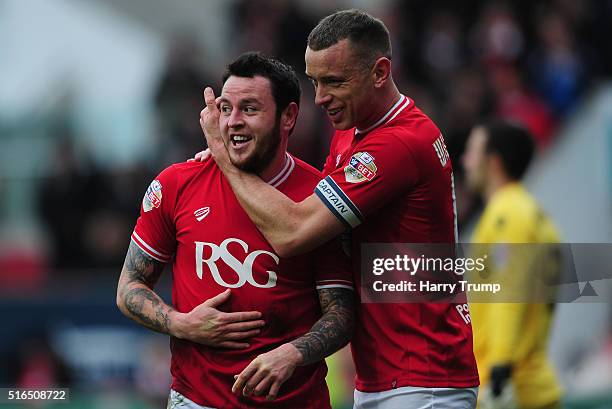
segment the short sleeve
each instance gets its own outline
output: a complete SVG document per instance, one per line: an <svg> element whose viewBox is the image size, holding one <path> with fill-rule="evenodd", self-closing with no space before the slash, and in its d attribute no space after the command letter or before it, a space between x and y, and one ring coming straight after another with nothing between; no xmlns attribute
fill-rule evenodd
<svg viewBox="0 0 612 409"><path fill-rule="evenodd" d="M324 164L322 174L326 175L330 174L334 169L333 152L330 151L330 153L327 157Z"/></svg>
<svg viewBox="0 0 612 409"><path fill-rule="evenodd" d="M334 171L339 160L339 155L337 155L337 151L336 146L338 142L338 131L335 132L331 139L329 148L329 152L324 163L322 173L326 176Z"/></svg>
<svg viewBox="0 0 612 409"><path fill-rule="evenodd" d="M363 222L364 218L415 184L418 179L418 169L412 153L404 143L392 133L388 132L363 141L354 154L346 159L344 163L321 180L315 189L317 195L332 212L338 218L349 227L353 228Z"/></svg>
<svg viewBox="0 0 612 409"><path fill-rule="evenodd" d="M343 250L340 239L336 238L315 250L313 256L315 260L315 278L317 290L328 288L339 288L354 289L350 259Z"/></svg>
<svg viewBox="0 0 612 409"><path fill-rule="evenodd" d="M131 237L132 241L143 251L154 259L166 263L172 259L176 246L176 239L174 221L174 212L176 200L177 178L176 171L172 166L161 172L151 183L145 193L142 201L140 214Z"/></svg>

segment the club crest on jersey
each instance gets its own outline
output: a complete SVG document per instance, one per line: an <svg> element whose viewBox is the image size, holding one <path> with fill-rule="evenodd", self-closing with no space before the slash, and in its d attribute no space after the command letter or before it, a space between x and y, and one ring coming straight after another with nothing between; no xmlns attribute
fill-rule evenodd
<svg viewBox="0 0 612 409"><path fill-rule="evenodd" d="M371 180L375 177L377 170L377 166L375 165L373 156L366 152L357 152L350 158L349 163L344 169L346 181L350 183L358 183Z"/></svg>
<svg viewBox="0 0 612 409"><path fill-rule="evenodd" d="M161 204L162 196L162 185L158 180L154 180L150 185L147 190L143 199L143 210L146 212L150 211L154 208L158 208Z"/></svg>
<svg viewBox="0 0 612 409"><path fill-rule="evenodd" d="M207 217L210 212L210 207L203 207L194 211L194 215L196 218L196 219L198 222L202 220Z"/></svg>

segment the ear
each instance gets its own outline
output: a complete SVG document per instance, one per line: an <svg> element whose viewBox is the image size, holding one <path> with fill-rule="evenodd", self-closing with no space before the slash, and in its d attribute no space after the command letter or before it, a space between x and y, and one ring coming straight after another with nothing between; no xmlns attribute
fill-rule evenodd
<svg viewBox="0 0 612 409"><path fill-rule="evenodd" d="M375 63L372 70L372 74L374 81L374 88L381 88L387 81L391 75L391 62L388 58L384 57L380 57Z"/></svg>
<svg viewBox="0 0 612 409"><path fill-rule="evenodd" d="M489 174L500 175L505 175L505 171L504 167L503 162L499 154L493 153L491 154L487 154L487 171Z"/></svg>
<svg viewBox="0 0 612 409"><path fill-rule="evenodd" d="M297 119L299 111L299 107L295 102L291 102L284 110L281 115L280 122L281 129L289 134L291 133L295 126Z"/></svg>

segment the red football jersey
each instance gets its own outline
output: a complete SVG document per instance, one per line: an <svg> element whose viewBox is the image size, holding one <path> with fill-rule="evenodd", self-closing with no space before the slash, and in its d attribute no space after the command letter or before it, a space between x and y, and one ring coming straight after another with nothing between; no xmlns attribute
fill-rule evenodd
<svg viewBox="0 0 612 409"><path fill-rule="evenodd" d="M325 178L317 185L315 192L333 213L352 230L352 245L353 269L356 286L360 286L360 252L362 243L456 243L456 224L452 167L441 133L430 119L424 114L404 95L376 124L365 130L336 131L324 169ZM404 386L437 387L474 387L479 383L477 370L472 348L472 326L460 315L456 304L428 303L362 303L359 308L357 328L351 344L357 373L356 388L369 393Z"/></svg>
<svg viewBox="0 0 612 409"><path fill-rule="evenodd" d="M131 239L148 255L162 262L173 262L173 305L179 312L188 312L206 300L230 288L232 292L230 300L219 308L227 312L256 310L261 312L266 324L259 335L249 340L250 346L247 350L216 349L171 337L173 389L202 406L219 408L330 408L329 397L325 379L327 369L324 362L296 368L292 377L284 383L276 400L268 403L264 397L245 397L231 393L235 373L239 374L257 355L269 351L306 333L321 316L317 288L339 287L353 288L350 265L338 241L332 241L311 253L281 260L241 207L225 177L213 160L202 163L182 163L169 166L152 183L144 197L140 215ZM309 196L321 177L320 172L287 154L284 168L269 183L295 201L300 201Z"/></svg>

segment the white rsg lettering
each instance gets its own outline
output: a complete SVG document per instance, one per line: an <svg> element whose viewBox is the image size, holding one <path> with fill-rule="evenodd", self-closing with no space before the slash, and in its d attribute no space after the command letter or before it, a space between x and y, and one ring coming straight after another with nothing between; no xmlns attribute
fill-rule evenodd
<svg viewBox="0 0 612 409"><path fill-rule="evenodd" d="M227 238L218 246L213 243L201 242L195 241L195 251L196 271L198 278L203 279L203 266L207 265L215 282L222 286L229 288L238 288L243 286L247 282L252 285L259 288L270 288L275 286L277 281L277 273L267 269L268 279L265 284L261 284L256 281L253 276L253 265L257 257L266 255L272 258L277 265L280 261L279 257L273 253L263 250L257 250L249 253L248 244L240 239L234 238ZM220 259L237 274L237 281L234 283L229 283L221 277L217 264ZM247 255L243 263L230 253L227 247L231 243L238 243ZM210 247L211 253L209 258L204 259L204 248Z"/></svg>

